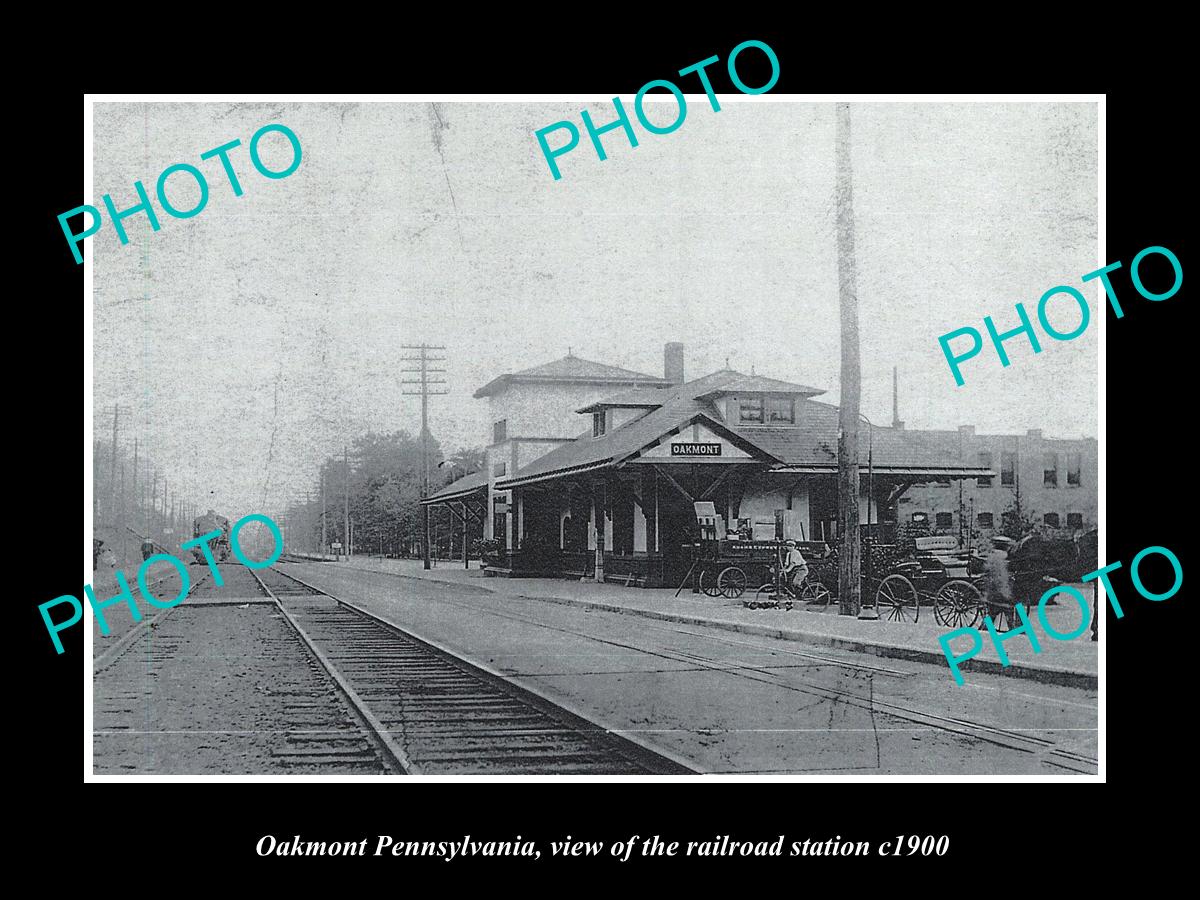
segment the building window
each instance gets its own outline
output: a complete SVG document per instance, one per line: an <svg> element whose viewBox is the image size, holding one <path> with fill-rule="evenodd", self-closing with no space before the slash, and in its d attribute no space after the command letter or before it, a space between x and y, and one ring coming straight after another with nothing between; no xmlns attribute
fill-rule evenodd
<svg viewBox="0 0 1200 900"><path fill-rule="evenodd" d="M1058 487L1057 469L1058 465L1058 458L1057 453L1047 452L1044 456L1043 469L1044 467L1044 486L1049 487Z"/></svg>
<svg viewBox="0 0 1200 900"><path fill-rule="evenodd" d="M978 463L980 467L986 468L990 469L993 463L993 456L991 452L978 452ZM992 476L981 476L977 478L977 485L980 487L991 487L993 482Z"/></svg>
<svg viewBox="0 0 1200 900"><path fill-rule="evenodd" d="M596 437L606 434L606 412L602 411L593 414L593 436Z"/></svg>
<svg viewBox="0 0 1200 900"><path fill-rule="evenodd" d="M939 528L949 528L953 527L953 514L950 512L937 512L935 518L935 525Z"/></svg>
<svg viewBox="0 0 1200 900"><path fill-rule="evenodd" d="M981 512L977 514L977 525L982 528L994 528L994 520L993 513L989 512Z"/></svg>
<svg viewBox="0 0 1200 900"><path fill-rule="evenodd" d="M775 398L766 398L766 422L771 423L794 423L794 400L790 397Z"/></svg>
<svg viewBox="0 0 1200 900"><path fill-rule="evenodd" d="M494 422L493 429L493 443L497 444L505 441L507 436L507 418Z"/></svg>
<svg viewBox="0 0 1200 900"><path fill-rule="evenodd" d="M739 422L744 423L763 423L764 417L763 400L761 396L739 397Z"/></svg>
<svg viewBox="0 0 1200 900"><path fill-rule="evenodd" d="M912 523L923 524L928 522L928 514L924 512L914 512L911 516Z"/></svg>
<svg viewBox="0 0 1200 900"><path fill-rule="evenodd" d="M1001 454L1001 485L1006 486L1014 486L1016 482L1017 453L1004 450Z"/></svg>
<svg viewBox="0 0 1200 900"><path fill-rule="evenodd" d="M1045 525L1052 528L1056 528L1060 527L1060 518L1057 513L1049 512L1044 515L1043 521Z"/></svg>
<svg viewBox="0 0 1200 900"><path fill-rule="evenodd" d="M1077 487L1081 485L1082 453L1067 453L1066 458L1067 482L1068 487Z"/></svg>
<svg viewBox="0 0 1200 900"><path fill-rule="evenodd" d="M1067 513L1067 526L1071 529L1083 529L1083 515L1080 513Z"/></svg>
<svg viewBox="0 0 1200 900"><path fill-rule="evenodd" d="M507 471L507 462L498 462L493 465L493 473L494 477L502 477L506 475Z"/></svg>

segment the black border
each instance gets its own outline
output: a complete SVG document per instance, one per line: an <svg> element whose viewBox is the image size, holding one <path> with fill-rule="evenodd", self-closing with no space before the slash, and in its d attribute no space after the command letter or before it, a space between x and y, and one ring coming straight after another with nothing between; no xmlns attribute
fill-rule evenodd
<svg viewBox="0 0 1200 900"><path fill-rule="evenodd" d="M567 833L588 841L657 833L688 841L727 833L736 839L827 837L880 840L898 833L952 834L953 850L944 860L908 859L888 872L981 865L998 872L1022 855L1061 840L1094 862L1089 844L1106 830L1097 800L1064 799L1055 786L994 784L888 785L884 792L846 785L693 786L687 791L644 785L607 785L601 789L539 785L405 785L371 796L288 785L268 802L247 803L238 786L203 792L168 784L138 789L155 793L141 804L81 792L80 687L81 628L64 635L65 655L53 654L35 604L77 589L80 546L72 529L78 509L77 381L67 338L80 300L83 271L68 255L55 216L81 203L80 151L82 92L62 87L26 101L22 112L38 131L19 224L33 227L34 259L17 307L42 356L9 381L21 387L12 442L36 472L17 518L18 578L26 664L21 670L32 717L29 766L47 794L31 817L40 833L88 835L82 854L102 853L96 834L145 836L148 850L138 854L138 874L182 870L205 881L201 861L246 862L262 878L305 877L316 870L353 873L346 860L258 860L252 845L265 832L331 840L390 834L428 839L534 837L544 842ZM292 79L246 81L246 47L217 46L215 62L188 78L158 74L144 88L165 91L347 91L364 86L400 91L476 91L482 73L489 92L595 92L628 98L643 84L753 37L770 43L781 60L781 78L773 92L895 91L1103 91L1117 78L1085 69L1082 61L1105 51L1067 22L1039 21L1048 45L1069 34L1070 47L1047 56L1029 45L984 64L978 47L951 40L936 48L896 47L888 58L874 57L878 44L841 44L817 22L728 29L737 36L650 33L614 20L586 42L580 28L553 20L550 33L482 41L477 47L428 32L393 39L372 35L316 65L294 65ZM1183 494L1190 478L1186 289L1162 304L1142 301L1128 283L1128 263L1146 245L1167 245L1187 268L1184 237L1184 144L1175 127L1186 106L1165 80L1107 94L1107 258L1126 265L1114 278L1127 314L1119 321L1108 311L1107 561L1128 560L1148 544L1171 547L1188 571L1184 526L1192 511ZM1108 780L1157 790L1190 765L1181 700L1190 683L1173 636L1188 636L1185 592L1157 605L1135 597L1124 570L1113 579L1127 615L1102 623L1108 637ZM341 35L278 45L284 60L307 59ZM706 873L709 866L675 860L643 861L637 868ZM713 873L733 866L758 873L771 860L711 860ZM128 90L128 79L99 72L96 91ZM852 874L860 869L830 859L816 871ZM790 860L789 873L808 874L817 861ZM400 875L417 860L389 860L388 872ZM422 862L443 874L464 863ZM715 88L728 91L719 67L713 67ZM329 77L336 58L346 63L338 77ZM526 863L513 859L504 868L517 874ZM117 870L135 864L115 853ZM492 872L501 859L473 867ZM154 835L170 835L157 852ZM188 848L186 860L167 846Z"/></svg>

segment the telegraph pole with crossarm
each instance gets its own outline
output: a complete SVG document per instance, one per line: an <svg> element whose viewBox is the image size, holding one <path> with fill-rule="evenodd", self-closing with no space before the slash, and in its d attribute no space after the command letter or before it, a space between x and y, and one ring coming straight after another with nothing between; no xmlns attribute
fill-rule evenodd
<svg viewBox="0 0 1200 900"><path fill-rule="evenodd" d="M430 395L448 394L448 389L431 389L431 385L446 385L447 379L430 376L445 375L446 369L430 367L430 363L445 361L446 356L431 356L429 351L445 351L445 346L428 345L423 343L419 345L402 345L403 349L416 351L416 355L410 355L403 358L403 362L416 363L417 367L401 368L400 372L419 373L419 378L401 379L402 384L419 385L419 390L403 390L402 395L421 395L422 501L429 496L428 399ZM430 522L428 505L422 504L423 531L422 536L423 558L423 569L431 569L429 540Z"/></svg>

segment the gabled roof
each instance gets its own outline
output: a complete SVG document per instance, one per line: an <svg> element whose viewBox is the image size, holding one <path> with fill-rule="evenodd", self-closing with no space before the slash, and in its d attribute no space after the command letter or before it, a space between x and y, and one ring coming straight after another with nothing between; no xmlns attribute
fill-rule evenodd
<svg viewBox="0 0 1200 900"><path fill-rule="evenodd" d="M731 386L757 378L726 369L693 381L656 391L664 397L660 407L602 436L593 437L591 430L542 456L508 478L496 480L499 489L614 465L631 457L675 430L698 421L742 446L759 459L785 470L820 472L837 471L838 408L805 398L797 399L795 425L746 425L724 423L711 399ZM897 429L859 425L860 466L867 467L869 455L876 473L953 474L963 477L992 474L987 468L963 465L953 456L912 438L912 433Z"/></svg>
<svg viewBox="0 0 1200 900"><path fill-rule="evenodd" d="M730 381L708 393L712 396L730 393L765 393L796 394L808 396L813 396L825 393L825 389L816 388L788 382L762 376L753 375L740 377Z"/></svg>
<svg viewBox="0 0 1200 900"><path fill-rule="evenodd" d="M781 462L706 413L696 410L679 418L679 409L660 409L604 436L593 438L591 431L537 459L507 479L497 479L497 488L503 490L529 483L602 468L622 462L657 444L663 438L696 423L701 424L727 439L764 463L777 464Z"/></svg>
<svg viewBox="0 0 1200 900"><path fill-rule="evenodd" d="M670 384L666 379L618 367L586 360L570 354L561 359L520 371L499 376L476 391L473 396L480 399L497 393L512 383L541 383L552 382L563 383L610 384L614 386L649 386Z"/></svg>
<svg viewBox="0 0 1200 900"><path fill-rule="evenodd" d="M425 504L435 503L464 498L478 491L486 491L489 479L486 472L475 472L467 475L453 482L421 501Z"/></svg>

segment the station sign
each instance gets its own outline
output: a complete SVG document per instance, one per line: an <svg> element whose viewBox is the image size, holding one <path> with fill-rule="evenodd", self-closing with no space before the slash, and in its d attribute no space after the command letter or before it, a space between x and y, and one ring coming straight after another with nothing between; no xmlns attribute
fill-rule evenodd
<svg viewBox="0 0 1200 900"><path fill-rule="evenodd" d="M697 443L693 442L681 443L672 442L670 446L672 457L715 456L722 456L722 443Z"/></svg>

